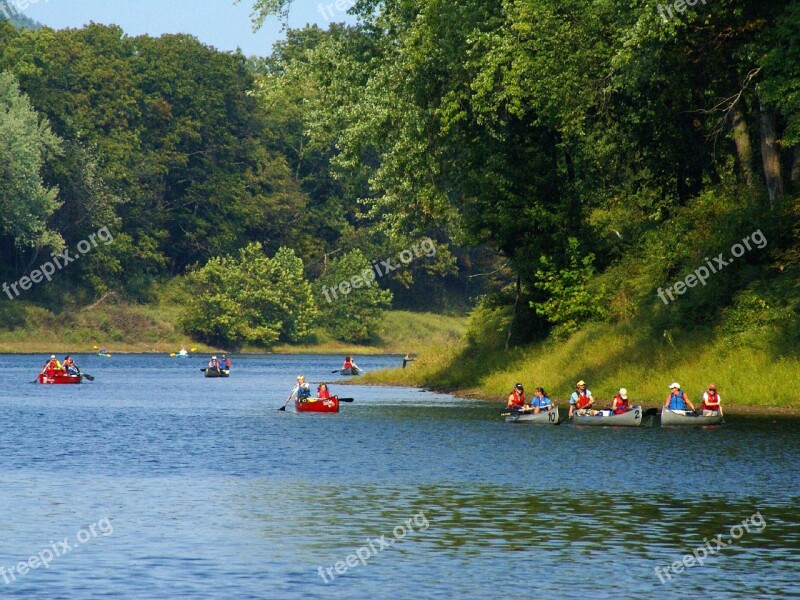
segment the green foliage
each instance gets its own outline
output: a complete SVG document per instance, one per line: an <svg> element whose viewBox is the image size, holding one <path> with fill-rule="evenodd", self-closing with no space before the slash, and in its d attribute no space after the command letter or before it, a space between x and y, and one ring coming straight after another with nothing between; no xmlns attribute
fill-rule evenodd
<svg viewBox="0 0 800 600"><path fill-rule="evenodd" d="M547 293L548 299L543 302L532 305L538 314L545 317L555 325L554 336L565 337L577 331L588 323L600 319L605 315L604 302L604 290L594 291L589 286L595 271L593 266L594 254L581 257L577 238L569 238L565 265L562 269L550 258L542 256L535 286Z"/></svg>
<svg viewBox="0 0 800 600"><path fill-rule="evenodd" d="M337 339L350 342L366 342L375 337L382 323L384 312L391 304L392 296L390 291L381 289L378 284L370 280L368 273L374 274L372 265L359 249L353 249L331 263L326 274L317 281L316 292L321 310L321 320L326 329ZM348 294L344 294L340 285L346 282L345 289L352 288Z"/></svg>
<svg viewBox="0 0 800 600"><path fill-rule="evenodd" d="M43 182L41 172L46 159L50 159L61 151L60 140L51 130L46 120L40 118L25 95L21 94L15 78L10 72L0 72L0 185L0 235L9 237L17 248L44 248L60 249L62 241L59 235L47 226L48 220L58 207L57 189L46 187Z"/></svg>
<svg viewBox="0 0 800 600"><path fill-rule="evenodd" d="M206 342L236 349L246 344L263 347L270 347L279 341L292 342L301 341L310 332L317 314L310 283L305 280L302 261L290 249L281 248L271 260L264 253L260 244L252 243L240 251L237 258L216 257L209 260L206 265L189 275L188 286L193 292L182 320L183 326L187 332Z"/></svg>

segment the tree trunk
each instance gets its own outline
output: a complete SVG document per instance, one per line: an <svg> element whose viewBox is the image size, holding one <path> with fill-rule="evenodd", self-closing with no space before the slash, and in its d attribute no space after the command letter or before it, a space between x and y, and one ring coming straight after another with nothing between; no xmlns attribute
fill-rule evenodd
<svg viewBox="0 0 800 600"><path fill-rule="evenodd" d="M518 306L520 301L521 295L521 278L518 274L516 284L516 297L512 317L511 323L510 323L505 344L505 350L508 350L511 337L512 336L513 328L517 318Z"/></svg>
<svg viewBox="0 0 800 600"><path fill-rule="evenodd" d="M746 185L752 188L754 183L753 172L753 151L746 118L741 101L736 104L731 116L731 120L733 137L736 147L741 172Z"/></svg>
<svg viewBox="0 0 800 600"><path fill-rule="evenodd" d="M795 184L800 183L800 147L795 147L794 151L794 155L793 164L791 172L791 181Z"/></svg>
<svg viewBox="0 0 800 600"><path fill-rule="evenodd" d="M781 167L780 152L778 147L774 113L765 104L763 100L759 100L760 106L761 149L764 173L770 201L770 209L774 208L776 202L780 201L784 194Z"/></svg>

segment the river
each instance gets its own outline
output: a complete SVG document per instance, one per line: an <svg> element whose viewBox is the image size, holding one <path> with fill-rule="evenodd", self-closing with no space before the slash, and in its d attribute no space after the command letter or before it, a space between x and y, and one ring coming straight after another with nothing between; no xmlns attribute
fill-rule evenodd
<svg viewBox="0 0 800 600"><path fill-rule="evenodd" d="M2 355L0 509L4 524L0 549L0 596L39 598L522 598L763 597L800 595L796 577L800 542L799 422L784 418L732 417L723 427L688 430L644 426L636 429L506 424L498 417L498 406L414 389L345 385L332 370L341 364L342 356L235 356L230 379L204 379L201 357L182 359L159 355L76 356L79 365L96 380L73 387L31 384L46 356ZM335 416L279 412L299 372L312 381L329 380L333 393L356 398ZM401 357L375 356L356 361L368 371L400 363Z"/></svg>

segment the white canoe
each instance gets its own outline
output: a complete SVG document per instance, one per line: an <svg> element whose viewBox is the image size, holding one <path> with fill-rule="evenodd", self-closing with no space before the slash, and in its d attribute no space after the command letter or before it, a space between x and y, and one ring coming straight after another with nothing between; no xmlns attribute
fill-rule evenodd
<svg viewBox="0 0 800 600"><path fill-rule="evenodd" d="M624 413L615 415L608 409L598 411L598 414L594 415L585 414L583 415L574 414L572 420L575 425L604 426L626 426L635 427L640 426L642 421L643 411L641 406L635 405L631 409Z"/></svg>
<svg viewBox="0 0 800 600"><path fill-rule="evenodd" d="M559 411L557 405L555 408L548 411L543 411L537 414L530 412L515 412L506 417L505 421L507 422L522 423L553 424L558 424L559 420Z"/></svg>
<svg viewBox="0 0 800 600"><path fill-rule="evenodd" d="M701 426L722 424L723 418L718 412L708 416L702 416L690 411L663 409L661 415L661 426Z"/></svg>

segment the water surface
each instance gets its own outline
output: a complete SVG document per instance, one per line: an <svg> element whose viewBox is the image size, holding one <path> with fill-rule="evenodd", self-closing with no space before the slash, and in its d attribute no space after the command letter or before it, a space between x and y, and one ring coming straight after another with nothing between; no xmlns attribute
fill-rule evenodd
<svg viewBox="0 0 800 600"><path fill-rule="evenodd" d="M80 356L78 362L96 381L76 386L42 386L30 383L46 356L0 356L5 377L0 395L0 457L0 511L5 518L0 563L6 569L67 539L72 545L79 534L86 540L48 564L0 582L1 597L62 598L406 598L609 597L784 597L800 594L796 576L800 543L797 422L783 418L729 418L726 426L699 430L586 428L505 424L495 406L412 389L341 386L340 356L236 356L230 379L205 379L200 372L204 360L148 355ZM312 381L328 380L334 393L356 398L335 416L278 412L300 372ZM727 545L698 565L660 579L656 572L720 536ZM400 363L401 356L358 358L366 371ZM730 528L758 513L750 532ZM104 535L97 525L106 517L114 531Z"/></svg>

